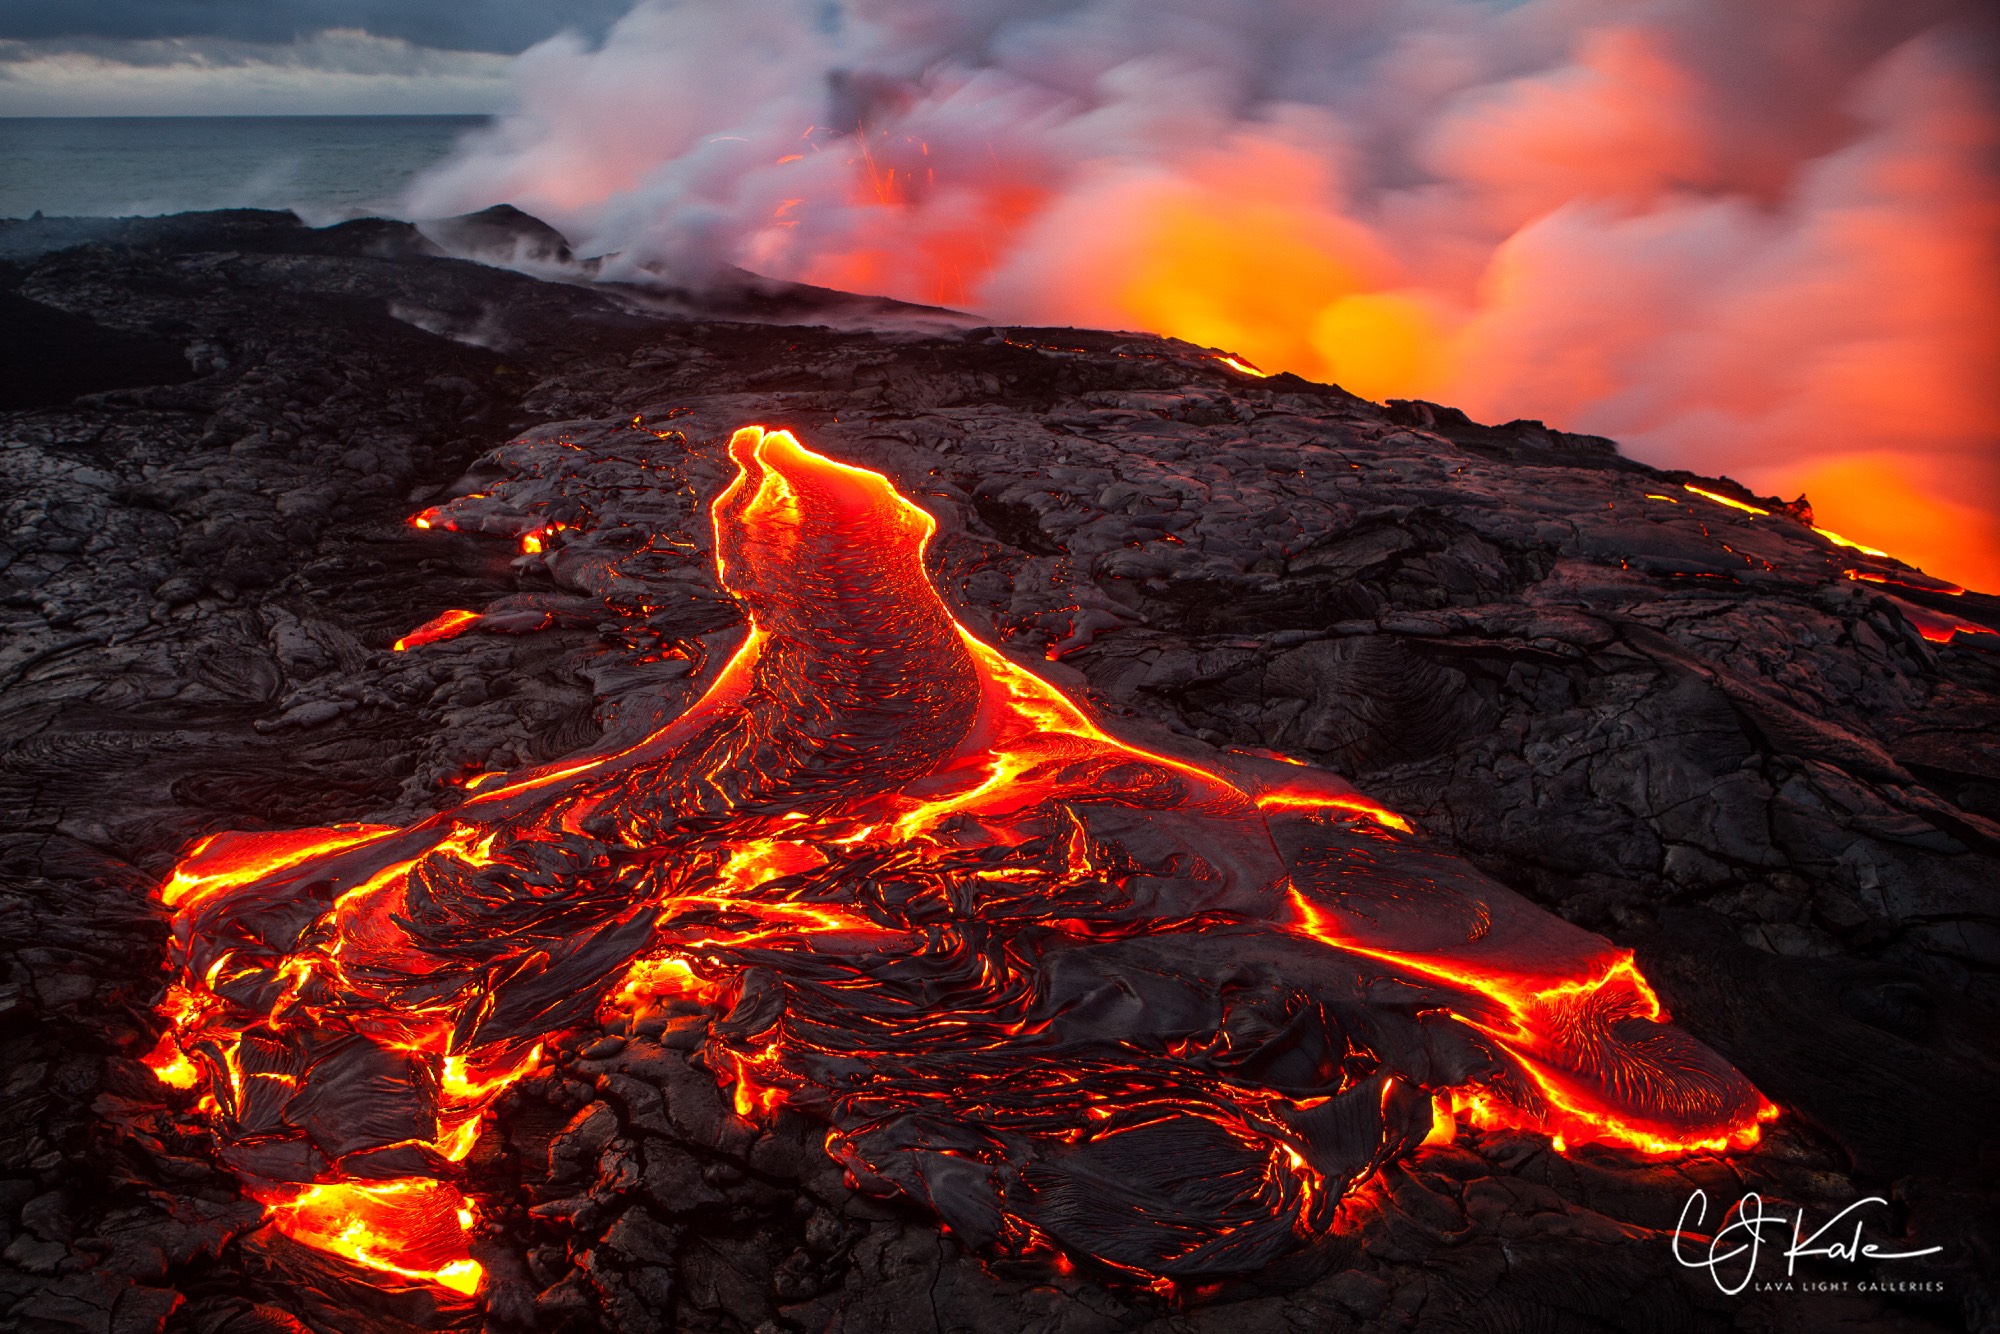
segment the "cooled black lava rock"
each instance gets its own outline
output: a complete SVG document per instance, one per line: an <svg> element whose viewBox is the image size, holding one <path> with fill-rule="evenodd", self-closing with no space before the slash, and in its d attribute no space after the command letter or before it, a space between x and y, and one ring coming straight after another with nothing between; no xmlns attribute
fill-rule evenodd
<svg viewBox="0 0 2000 1334"><path fill-rule="evenodd" d="M0 410L64 405L79 395L114 389L182 383L198 375L180 345L168 338L127 333L47 305L0 291Z"/></svg>
<svg viewBox="0 0 2000 1334"><path fill-rule="evenodd" d="M213 830L414 818L458 800L465 780L637 735L691 699L696 662L658 653L661 642L724 644L741 615L702 566L654 546L658 534L699 535L728 428L758 420L889 475L940 519L937 579L968 621L1051 664L1118 725L1286 754L1337 769L1479 867L1564 916L1633 947L1679 1024L1716 1048L1791 1113L1751 1155L1661 1163L1508 1135L1467 1135L1388 1172L1374 1203L1308 1253L1254 1279L1172 1295L1044 1268L987 1268L931 1219L852 1188L796 1113L745 1123L693 1056L709 1018L670 1010L574 1038L506 1100L471 1164L493 1208L483 1315L499 1329L1261 1329L1826 1327L1947 1328L1993 1320L2000 832L2000 635L1923 636L1938 614L2000 627L2000 605L1828 543L1771 500L1759 518L1713 504L1594 440L1523 422L1485 428L1430 404L1378 406L1290 377L1249 380L1188 345L1139 336L1019 329L840 330L708 319L644 291L551 283L448 259L401 223L308 230L287 215L240 213L142 222L0 224L0 293L156 351L107 367L109 392L0 413L0 1309L25 1330L399 1329L482 1317L424 1290L388 1294L262 1233L193 1119L135 1061L156 1039L164 917L150 894L184 845ZM1883 1195L1871 1237L1940 1254L1876 1267L1818 1264L1810 1278L1936 1283L1937 1289L1725 1295L1671 1258L1664 1234L1697 1184L1720 1206L1752 1188L1821 1219L1860 1196ZM671 482L573 446L631 431L631 419L688 437ZM449 493L492 496L488 532L417 530L403 521ZM480 631L396 654L394 640L448 607L494 613ZM532 555L517 536L553 519L569 530ZM594 615L609 597L644 618Z"/></svg>

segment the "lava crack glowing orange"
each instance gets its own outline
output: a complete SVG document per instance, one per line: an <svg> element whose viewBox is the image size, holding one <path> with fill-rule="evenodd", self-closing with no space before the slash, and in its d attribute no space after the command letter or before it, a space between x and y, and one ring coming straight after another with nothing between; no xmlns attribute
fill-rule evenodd
<svg viewBox="0 0 2000 1334"><path fill-rule="evenodd" d="M493 1098L539 1062L546 1038L664 994L703 1003L713 1017L702 1061L732 1087L737 1114L756 1119L782 1101L829 1124L828 1149L866 1189L901 1192L931 1208L967 1244L1006 1253L1052 1249L1120 1273L1192 1279L1256 1269L1334 1222L1337 1204L1383 1165L1465 1120L1660 1153L1748 1146L1775 1109L1719 1057L1673 1027L1627 952L1550 916L1415 837L1409 824L1321 771L1249 756L1160 755L1117 741L1053 686L964 628L934 591L923 561L936 524L880 475L815 455L786 433L746 427L728 445L739 473L712 506L717 571L749 615L746 637L694 707L637 745L516 775L419 824L216 836L197 844L162 889L174 923L168 1034L150 1060L165 1084L195 1091L225 1159L280 1232L369 1269L378 1279L475 1291L482 1274L468 1247L480 1211L459 1176Z"/></svg>

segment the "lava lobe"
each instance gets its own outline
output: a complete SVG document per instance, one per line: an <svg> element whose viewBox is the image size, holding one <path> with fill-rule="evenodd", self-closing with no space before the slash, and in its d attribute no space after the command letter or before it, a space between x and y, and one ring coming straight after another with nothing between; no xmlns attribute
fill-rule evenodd
<svg viewBox="0 0 2000 1334"><path fill-rule="evenodd" d="M1407 823L1323 772L1251 756L1175 759L1119 742L1058 690L959 625L933 588L923 561L936 524L880 475L813 454L788 433L744 427L728 445L739 473L712 505L718 573L749 614L749 633L694 707L636 745L524 772L421 824L215 835L194 847L161 891L173 917L170 1031L149 1061L164 1082L195 1091L225 1160L281 1232L394 1280L476 1291L478 1204L457 1182L493 1097L537 1065L546 1038L663 993L701 1002L714 1017L702 1056L753 1120L781 1101L828 1124L827 1148L863 1186L921 1201L969 1245L1019 1253L1049 1248L1138 1276L1192 1279L1254 1270L1332 1225L1338 1202L1385 1163L1466 1120L1663 1153L1747 1147L1776 1110L1720 1057L1672 1026L1627 952L1552 916L1414 837Z"/></svg>

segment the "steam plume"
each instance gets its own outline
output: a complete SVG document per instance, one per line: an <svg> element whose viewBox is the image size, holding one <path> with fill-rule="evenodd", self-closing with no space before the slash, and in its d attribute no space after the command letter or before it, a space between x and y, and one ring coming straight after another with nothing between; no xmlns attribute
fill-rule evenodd
<svg viewBox="0 0 2000 1334"><path fill-rule="evenodd" d="M1762 491L1809 492L1824 524L1965 583L2000 589L2000 109L1992 23L1972 0L1524 0L642 0L597 47L559 36L518 58L515 111L420 185L410 206L432 216L508 200L557 223L593 251L697 280L719 266L975 310L997 320L1154 329L1370 395L1433 397L1495 420L1523 416L1614 436L1646 461L1732 475Z"/></svg>

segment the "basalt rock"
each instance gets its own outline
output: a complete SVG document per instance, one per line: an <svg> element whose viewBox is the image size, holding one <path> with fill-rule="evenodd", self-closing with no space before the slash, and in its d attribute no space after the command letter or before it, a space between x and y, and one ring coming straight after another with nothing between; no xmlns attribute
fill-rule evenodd
<svg viewBox="0 0 2000 1334"><path fill-rule="evenodd" d="M1186 343L1093 331L980 328L936 314L873 330L821 296L764 312L819 325L718 320L644 290L549 282L449 259L401 223L308 230L286 215L236 214L140 222L0 224L0 290L85 339L94 378L0 414L0 969L0 1311L31 1330L548 1329L1218 1329L1958 1327L1992 1321L2000 982L2000 603L1830 541L1789 508L1722 481L1648 470L1601 441L1523 421L1487 428L1434 404L1375 405L1293 377L1250 378ZM741 1116L704 1062L714 1015L681 1005L579 1022L499 1104L466 1169L487 1210L479 1297L369 1282L259 1224L200 1116L148 1072L169 949L159 883L191 842L215 831L414 821L456 806L489 775L631 742L676 716L741 633L742 612L706 559L708 505L732 474L723 443L743 423L792 428L821 452L882 472L938 521L931 575L962 621L1072 690L1122 735L1186 753L1299 759L1334 771L1518 894L1635 952L1673 1017L1786 1111L1749 1153L1664 1159L1473 1128L1404 1157L1313 1243L1252 1274L1157 1286L981 1252L977 1238L826 1156L823 1125L791 1107ZM1694 1188L1718 1210L1749 1191L1815 1221L1870 1195L1870 1240L1935 1255L1867 1265L1808 1259L1796 1274L1847 1290L1725 1293L1674 1259L1668 1237ZM448 610L478 613L470 629L393 649Z"/></svg>

